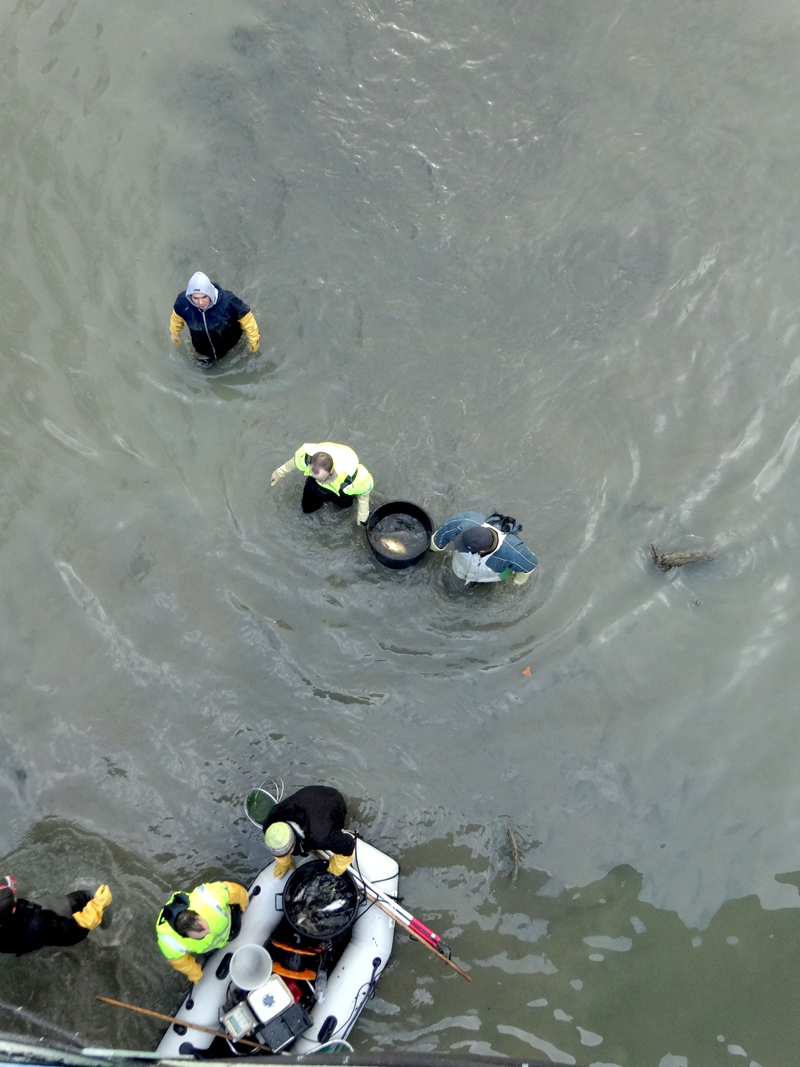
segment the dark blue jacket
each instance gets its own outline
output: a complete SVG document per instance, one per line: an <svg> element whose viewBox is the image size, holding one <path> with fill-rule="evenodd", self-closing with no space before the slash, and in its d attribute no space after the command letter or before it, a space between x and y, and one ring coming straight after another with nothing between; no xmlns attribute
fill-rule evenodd
<svg viewBox="0 0 800 1067"><path fill-rule="evenodd" d="M526 547L515 532L522 529L521 524L517 524L494 552L483 558L486 565L498 574L510 568L513 571L526 573L533 571L537 564L536 556ZM464 531L501 518L495 510L489 516L473 511L468 511L451 517L434 533L433 542L436 548L442 549Z"/></svg>
<svg viewBox="0 0 800 1067"><path fill-rule="evenodd" d="M217 302L203 312L191 302L184 292L179 293L174 305L174 310L186 323L189 329L193 345L197 352L206 358L218 359L225 355L236 343L241 336L242 330L238 320L242 318L252 309L231 292L221 289L216 282L211 282L218 291Z"/></svg>

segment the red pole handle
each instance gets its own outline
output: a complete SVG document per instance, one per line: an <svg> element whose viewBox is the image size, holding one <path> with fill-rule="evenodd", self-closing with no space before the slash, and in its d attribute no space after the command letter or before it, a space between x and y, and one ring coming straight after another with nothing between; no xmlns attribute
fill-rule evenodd
<svg viewBox="0 0 800 1067"><path fill-rule="evenodd" d="M413 916L408 924L412 931L424 940L435 947L440 943L441 937L435 933Z"/></svg>

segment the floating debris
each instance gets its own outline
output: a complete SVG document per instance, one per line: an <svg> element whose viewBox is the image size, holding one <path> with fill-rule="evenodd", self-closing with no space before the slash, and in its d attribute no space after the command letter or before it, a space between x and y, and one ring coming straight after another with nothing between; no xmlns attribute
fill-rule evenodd
<svg viewBox="0 0 800 1067"><path fill-rule="evenodd" d="M662 552L654 543L650 545L654 563L660 570L665 571L692 563L713 561L718 554L716 546L706 549L687 549L666 553Z"/></svg>
<svg viewBox="0 0 800 1067"><path fill-rule="evenodd" d="M511 882L512 888L516 888L516 882L520 864L519 851L515 834L511 826L508 824L506 828L511 847L513 864L513 868Z"/></svg>

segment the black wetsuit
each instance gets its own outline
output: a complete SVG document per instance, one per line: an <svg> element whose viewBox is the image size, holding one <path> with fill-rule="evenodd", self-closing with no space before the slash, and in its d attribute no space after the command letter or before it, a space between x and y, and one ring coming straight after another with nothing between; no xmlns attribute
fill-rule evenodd
<svg viewBox="0 0 800 1067"><path fill-rule="evenodd" d="M300 830L294 850L295 854L306 856L310 849L324 849L343 856L353 855L355 841L354 835L342 831L347 814L345 799L337 789L323 786L307 786L277 803L262 826L265 831L271 824L281 821L292 823Z"/></svg>
<svg viewBox="0 0 800 1067"><path fill-rule="evenodd" d="M13 914L9 908L0 915L0 953L22 955L50 945L61 946L71 946L84 940L90 932L72 919L72 912L79 911L93 898L87 891L79 890L68 895L65 901L64 913L71 907L69 915L59 913L27 900L18 898Z"/></svg>

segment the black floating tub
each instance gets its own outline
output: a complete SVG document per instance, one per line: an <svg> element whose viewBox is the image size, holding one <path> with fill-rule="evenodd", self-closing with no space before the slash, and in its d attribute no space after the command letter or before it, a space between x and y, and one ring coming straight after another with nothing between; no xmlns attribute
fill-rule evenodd
<svg viewBox="0 0 800 1067"><path fill-rule="evenodd" d="M355 923L360 903L359 892L353 880L348 876L338 877L327 872L327 860L307 862L298 867L288 879L283 896L284 915L292 928L298 933L314 941L328 940L342 935Z"/></svg>
<svg viewBox="0 0 800 1067"><path fill-rule="evenodd" d="M376 558L382 565L392 569L405 569L418 563L428 551L434 524L427 512L417 504L400 500L382 504L369 515L365 530L368 545Z"/></svg>

